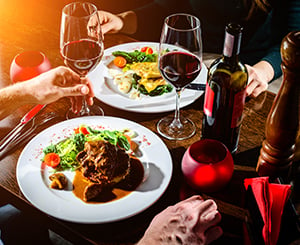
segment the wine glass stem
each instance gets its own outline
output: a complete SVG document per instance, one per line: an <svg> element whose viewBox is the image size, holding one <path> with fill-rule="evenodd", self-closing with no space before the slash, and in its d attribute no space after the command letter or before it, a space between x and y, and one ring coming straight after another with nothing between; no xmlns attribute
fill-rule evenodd
<svg viewBox="0 0 300 245"><path fill-rule="evenodd" d="M87 104L86 100L86 96L83 96L82 99L82 107L80 113L83 115L88 115L90 111L90 110Z"/></svg>
<svg viewBox="0 0 300 245"><path fill-rule="evenodd" d="M175 111L174 120L172 122L170 126L172 129L178 131L178 130L182 130L183 126L180 120L180 98L182 89L181 88L177 89L176 87L176 101L175 106L176 104Z"/></svg>
<svg viewBox="0 0 300 245"><path fill-rule="evenodd" d="M87 104L86 100L86 96L82 96L82 105L80 113L82 115L89 115L90 111L90 110ZM82 82L80 83L86 84L86 82L83 82L86 80L86 76L81 76L81 80Z"/></svg>

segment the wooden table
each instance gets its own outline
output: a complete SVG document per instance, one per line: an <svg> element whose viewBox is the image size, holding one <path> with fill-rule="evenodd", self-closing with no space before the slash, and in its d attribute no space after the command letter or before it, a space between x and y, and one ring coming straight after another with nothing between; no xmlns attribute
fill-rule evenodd
<svg viewBox="0 0 300 245"><path fill-rule="evenodd" d="M32 217L42 222L46 222L51 229L72 242L80 244L89 243L95 244L128 243L135 242L140 238L155 214L162 210L169 205L176 203L184 195L192 194L191 190L187 189L183 182L180 165L183 154L188 146L200 138L202 119L203 96L195 102L181 111L187 115L196 123L197 129L196 135L187 140L179 141L172 141L163 139L169 150L173 159L174 173L170 184L167 190L158 202L142 213L123 221L112 223L96 225L79 224L62 221L44 214L31 205L22 194L16 180L16 165L23 146L0 161L0 203L10 202L21 209L31 213ZM17 53L27 50L39 50L44 52L54 67L63 64L59 52L59 30L61 9L64 4L63 1L29 1L12 0L0 2L0 88L10 84L9 73L10 62ZM243 207L244 195L243 178L256 176L255 169L260 147L264 137L265 122L274 98L274 94L266 92L257 98L247 101L244 113L244 117L239 144L239 149L235 159L235 169L233 178L228 187L221 192L211 195L217 202L223 217L221 224L224 230L225 234L217 243L223 244L227 242L234 244L242 244L243 236L242 224L248 213ZM147 114L131 113L113 108L96 100L97 104L101 105L107 116L114 116L129 119L141 124L156 133L156 123L163 116L170 113ZM23 115L32 107L24 106L5 119L0 122L0 139L15 126ZM123 35L115 34L105 36L105 44L106 48L122 43L131 42L135 40ZM59 115L64 116L69 106L68 100L63 99L47 106L46 111L56 111ZM210 197L204 194L205 199ZM26 13L24 11L26 3ZM204 59L208 58L204 54Z"/></svg>

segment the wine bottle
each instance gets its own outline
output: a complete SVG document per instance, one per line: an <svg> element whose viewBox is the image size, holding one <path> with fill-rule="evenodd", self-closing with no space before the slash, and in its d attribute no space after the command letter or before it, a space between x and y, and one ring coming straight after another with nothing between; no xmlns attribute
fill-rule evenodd
<svg viewBox="0 0 300 245"><path fill-rule="evenodd" d="M208 74L208 79L206 84L205 97L204 101L202 133L201 137L204 138L216 139L224 143L231 152L231 153L235 153L237 149L241 124L242 122L242 114L244 107L246 95L246 89L248 78L247 68L240 62L239 58L240 46L243 28L239 24L231 23L225 27L225 35L223 51L223 55L215 60L210 66Z"/></svg>

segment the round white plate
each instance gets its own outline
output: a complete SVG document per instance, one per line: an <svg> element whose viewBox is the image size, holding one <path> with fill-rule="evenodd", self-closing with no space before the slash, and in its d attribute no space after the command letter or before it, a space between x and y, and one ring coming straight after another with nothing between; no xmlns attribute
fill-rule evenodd
<svg viewBox="0 0 300 245"><path fill-rule="evenodd" d="M16 171L17 179L19 185L22 192L29 201L36 207L42 211L54 217L67 221L90 224L95 223L103 223L121 220L132 216L141 212L149 207L159 199L166 189L170 181L172 173L172 160L168 149L161 139L150 130L134 122L123 119L112 117L107 117L96 116L92 117L86 117L67 120L52 126L43 131L31 140L25 148L19 158ZM92 204L86 203L75 196L72 191L72 183L75 172L69 171L64 171L69 181L69 188L66 190L57 190L49 188L50 181L48 179L50 169L42 164L40 159L43 157L42 149L52 143L56 143L70 136L75 128L81 124L85 124L94 127L100 126L106 129L113 130L120 130L126 128L134 131L139 135L133 140L139 144L140 155L139 160L144 164L149 164L149 176L137 189L128 195L120 199L105 203L100 203Z"/></svg>
<svg viewBox="0 0 300 245"><path fill-rule="evenodd" d="M120 92L114 83L108 70L114 58L111 52L118 51L129 51L140 50L143 46L148 46L152 48L154 52L158 52L158 47L159 43L151 42L135 42L131 43L126 43L109 48L104 51L104 55L99 65L88 75L93 85L96 98L109 105L123 110L144 113L157 113L171 111L175 110L175 89L169 93L154 97L142 95L141 99L130 99L129 96ZM180 107L184 107L192 103L200 97L203 93L203 91L198 91L185 88L181 95L181 100ZM199 75L193 83L201 83L205 85L207 73L207 67L203 64Z"/></svg>

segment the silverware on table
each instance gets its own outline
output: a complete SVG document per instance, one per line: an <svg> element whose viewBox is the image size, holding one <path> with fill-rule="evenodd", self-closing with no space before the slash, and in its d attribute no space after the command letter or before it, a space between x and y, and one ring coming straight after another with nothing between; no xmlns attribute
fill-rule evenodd
<svg viewBox="0 0 300 245"><path fill-rule="evenodd" d="M58 117L57 113L52 112L48 113L41 113L44 106L38 110L34 108L30 111L21 119L20 123L5 136L0 142L0 159L4 157L7 153L18 147L25 144L36 135L35 130L42 125L53 119Z"/></svg>
<svg viewBox="0 0 300 245"><path fill-rule="evenodd" d="M0 152L5 148L7 144L20 135L21 131L29 121L33 119L33 117L39 113L40 111L44 109L45 105L37 105L28 112L22 117L20 121L15 128L10 131L0 142Z"/></svg>
<svg viewBox="0 0 300 245"><path fill-rule="evenodd" d="M186 86L184 87L187 89L189 89L201 91L205 91L206 85L207 84L192 83L191 83Z"/></svg>

